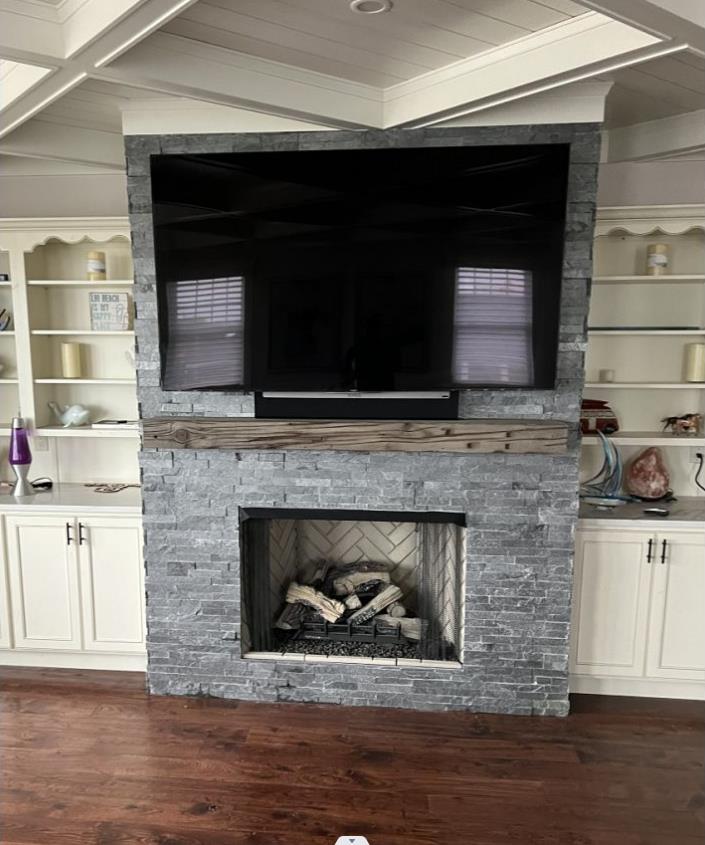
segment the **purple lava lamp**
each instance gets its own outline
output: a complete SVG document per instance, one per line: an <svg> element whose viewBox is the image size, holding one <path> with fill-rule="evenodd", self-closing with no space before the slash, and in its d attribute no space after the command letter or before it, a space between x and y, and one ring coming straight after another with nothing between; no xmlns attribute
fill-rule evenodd
<svg viewBox="0 0 705 845"><path fill-rule="evenodd" d="M32 459L27 432L23 418L15 417L12 421L9 454L8 461L17 477L11 493L17 497L29 496L34 494L34 489L28 479L28 474Z"/></svg>

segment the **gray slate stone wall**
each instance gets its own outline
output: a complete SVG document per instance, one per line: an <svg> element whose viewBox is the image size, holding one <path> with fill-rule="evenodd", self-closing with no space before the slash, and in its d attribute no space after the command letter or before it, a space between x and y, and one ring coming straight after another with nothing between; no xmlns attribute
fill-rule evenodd
<svg viewBox="0 0 705 845"><path fill-rule="evenodd" d="M253 416L252 397L239 393L161 391L149 166L150 154L262 150L570 142L571 156L556 390L465 390L460 403L461 417L556 418L572 422L571 448L565 456L381 454L143 449L141 453L147 577L149 684L155 693L200 694L268 701L294 700L434 709L464 708L487 712L565 714L568 709L568 648L573 542L578 506L578 459L577 428L583 381L600 129L595 124L410 130L126 137L128 188L134 254L138 385L141 416ZM240 654L239 508L246 506L465 511L468 523L463 666L457 669L243 660Z"/></svg>

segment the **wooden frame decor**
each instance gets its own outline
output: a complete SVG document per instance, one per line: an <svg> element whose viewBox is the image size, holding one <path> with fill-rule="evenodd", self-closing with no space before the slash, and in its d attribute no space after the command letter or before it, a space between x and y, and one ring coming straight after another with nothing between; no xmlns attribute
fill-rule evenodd
<svg viewBox="0 0 705 845"><path fill-rule="evenodd" d="M569 424L563 421L521 420L487 420L419 421L292 420L241 418L193 418L168 417L143 420L143 444L145 448L183 449L284 450L348 451L361 452L409 452L547 454L563 454L567 452Z"/></svg>

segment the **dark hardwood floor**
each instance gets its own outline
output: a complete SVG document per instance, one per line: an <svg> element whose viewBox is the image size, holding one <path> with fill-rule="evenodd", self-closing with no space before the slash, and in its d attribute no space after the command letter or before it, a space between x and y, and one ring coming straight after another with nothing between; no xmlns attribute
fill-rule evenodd
<svg viewBox="0 0 705 845"><path fill-rule="evenodd" d="M704 830L703 758L705 723L702 703L576 697L573 715L565 719L428 713L296 704L269 705L146 696L141 675L16 669L2 671L0 842L9 845L332 845L342 833L365 835L374 845L702 845Z"/></svg>

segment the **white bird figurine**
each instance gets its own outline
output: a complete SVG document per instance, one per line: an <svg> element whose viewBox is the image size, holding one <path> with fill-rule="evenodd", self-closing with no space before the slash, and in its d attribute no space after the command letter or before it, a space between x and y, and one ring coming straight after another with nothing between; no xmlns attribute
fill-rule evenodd
<svg viewBox="0 0 705 845"><path fill-rule="evenodd" d="M90 416L90 410L79 404L64 407L64 409L55 402L51 401L47 403L58 421L65 427L78 427L88 423Z"/></svg>

